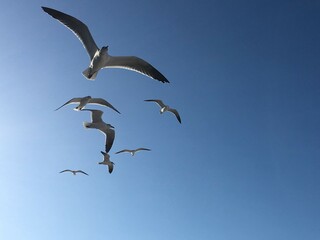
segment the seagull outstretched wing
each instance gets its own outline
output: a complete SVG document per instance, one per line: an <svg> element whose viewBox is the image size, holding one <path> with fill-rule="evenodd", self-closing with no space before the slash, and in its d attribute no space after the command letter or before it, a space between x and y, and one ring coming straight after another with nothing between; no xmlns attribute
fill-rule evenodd
<svg viewBox="0 0 320 240"><path fill-rule="evenodd" d="M147 99L149 100L145 100L143 101L149 102L153 102L157 103L160 108L162 108L166 106L162 101L163 100L155 99Z"/></svg>
<svg viewBox="0 0 320 240"><path fill-rule="evenodd" d="M107 101L105 99L99 98L91 98L89 101L90 104L95 104L104 106L108 107L112 109L120 114L120 112L112 105Z"/></svg>
<svg viewBox="0 0 320 240"><path fill-rule="evenodd" d="M86 175L89 175L87 173L81 170L77 170L77 172L82 173Z"/></svg>
<svg viewBox="0 0 320 240"><path fill-rule="evenodd" d="M54 110L56 111L65 106L66 105L73 103L79 103L81 100L81 98L72 98L72 99L68 101L61 106Z"/></svg>
<svg viewBox="0 0 320 240"><path fill-rule="evenodd" d="M169 108L168 111L172 112L176 117L179 122L181 123L181 119L179 114L177 110L175 109Z"/></svg>
<svg viewBox="0 0 320 240"><path fill-rule="evenodd" d="M131 152L131 151L127 149L124 149L122 150L114 153L117 154L125 152Z"/></svg>
<svg viewBox="0 0 320 240"><path fill-rule="evenodd" d="M91 119L92 123L102 122L102 119L103 111L94 109L82 109L82 111L90 111L91 113Z"/></svg>
<svg viewBox="0 0 320 240"><path fill-rule="evenodd" d="M140 58L133 56L110 56L109 54L109 61L107 61L104 67L105 68L121 68L130 70L135 71L142 74L165 83L169 83L169 81L154 67L151 64L144 60Z"/></svg>
<svg viewBox="0 0 320 240"><path fill-rule="evenodd" d="M56 19L72 31L79 39L82 43L84 47L87 51L90 57L90 61L93 58L97 50L99 50L88 28L84 23L77 19L69 15L51 8L46 7L42 7L43 10L54 18Z"/></svg>

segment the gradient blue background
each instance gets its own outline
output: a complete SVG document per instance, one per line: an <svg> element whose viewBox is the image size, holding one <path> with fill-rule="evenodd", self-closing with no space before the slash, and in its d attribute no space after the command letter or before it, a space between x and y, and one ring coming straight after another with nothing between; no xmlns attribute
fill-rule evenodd
<svg viewBox="0 0 320 240"><path fill-rule="evenodd" d="M3 0L0 21L1 108L0 131L0 239L46 240L67 239L90 239L189 240L193 239L246 240L320 239L320 134L320 66L320 1L314 0L266 1L262 0L186 1L109 0L105 1L20 1ZM172 83L163 84L134 72L117 69L101 70L95 82L88 81L80 74L89 64L88 56L81 44L69 30L41 10L41 6L51 7L74 16L87 24L98 46L109 45L110 55L135 55L147 60L161 71ZM52 111L71 98L88 95L105 98L123 114L99 107L104 111L103 119L116 127L116 138L110 154L116 165L111 176L105 167L97 164L102 158L104 136L98 131L84 129L81 122L91 120L88 112L75 112L70 104L56 112ZM181 126L171 114L160 115L157 105L142 100L157 97L179 111L182 119ZM148 147L153 151L138 153L133 159L129 154L115 155L122 148ZM65 168L85 170L90 176L58 173Z"/></svg>

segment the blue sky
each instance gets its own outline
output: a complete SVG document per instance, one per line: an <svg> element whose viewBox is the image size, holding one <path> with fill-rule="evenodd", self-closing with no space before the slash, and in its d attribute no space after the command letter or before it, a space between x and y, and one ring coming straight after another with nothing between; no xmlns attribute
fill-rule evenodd
<svg viewBox="0 0 320 240"><path fill-rule="evenodd" d="M320 70L319 66L320 52L320 2L315 0L303 1L256 1L252 0L200 1L100 1L31 1L13 1L3 0L0 18L1 67L0 96L2 116L0 122L0 239L102 239L125 240L192 239L247 240L320 239L320 209L320 161L320 111ZM171 83L163 84L134 72L117 69L102 70L95 81L87 81L80 73L89 65L88 56L81 44L69 30L41 10L41 6L47 6L72 15L87 24L98 46L108 45L110 55L135 55L147 60L165 75ZM56 112L52 111L71 98L89 95L104 98L113 104L122 114L100 107L104 112L103 119L116 127L116 139L109 155L116 165L113 173L109 174L105 167L97 164L102 158L104 137L99 131L83 129L82 122L90 120L89 112L75 112L70 104ZM182 120L181 126L171 114L160 115L157 105L142 100L158 98L179 110ZM141 152L134 156L113 153L124 148L149 147L152 152ZM89 176L58 173L65 168L85 170Z"/></svg>

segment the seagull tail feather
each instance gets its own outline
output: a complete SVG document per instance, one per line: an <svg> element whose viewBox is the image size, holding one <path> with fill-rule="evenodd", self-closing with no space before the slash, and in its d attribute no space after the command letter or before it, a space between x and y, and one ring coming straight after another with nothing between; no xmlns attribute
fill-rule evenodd
<svg viewBox="0 0 320 240"><path fill-rule="evenodd" d="M83 126L86 128L90 128L91 127L91 123L87 122L83 122Z"/></svg>
<svg viewBox="0 0 320 240"><path fill-rule="evenodd" d="M97 76L98 72L96 72L92 74L91 72L91 68L89 67L83 71L82 74L89 80L95 80L96 76Z"/></svg>

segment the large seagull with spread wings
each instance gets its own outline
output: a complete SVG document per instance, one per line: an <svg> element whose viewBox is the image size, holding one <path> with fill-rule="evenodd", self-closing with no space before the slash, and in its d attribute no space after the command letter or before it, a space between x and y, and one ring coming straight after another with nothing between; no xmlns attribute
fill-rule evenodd
<svg viewBox="0 0 320 240"><path fill-rule="evenodd" d="M84 47L87 51L91 61L89 67L83 71L83 75L89 80L94 80L96 77L100 69L105 68L121 68L126 69L137 72L159 81L165 83L169 83L169 81L154 67L146 61L140 58L133 56L110 56L108 53L108 46L103 46L100 50L97 46L88 28L84 23L77 19L71 16L64 13L51 8L46 7L42 7L43 10L71 30L78 38L82 43Z"/></svg>

